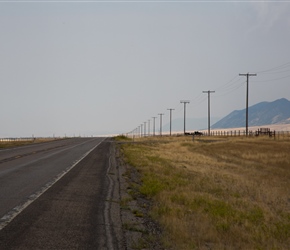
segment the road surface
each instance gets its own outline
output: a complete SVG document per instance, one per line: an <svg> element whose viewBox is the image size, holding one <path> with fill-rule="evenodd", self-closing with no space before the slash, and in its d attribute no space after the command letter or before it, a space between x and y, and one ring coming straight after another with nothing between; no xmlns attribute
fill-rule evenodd
<svg viewBox="0 0 290 250"><path fill-rule="evenodd" d="M75 138L34 145L26 146L19 148L0 151L0 249L122 249L121 237L118 228L112 225L118 222L118 217L112 213L113 185L109 173L111 167L110 154L111 144L109 140L104 138Z"/></svg>

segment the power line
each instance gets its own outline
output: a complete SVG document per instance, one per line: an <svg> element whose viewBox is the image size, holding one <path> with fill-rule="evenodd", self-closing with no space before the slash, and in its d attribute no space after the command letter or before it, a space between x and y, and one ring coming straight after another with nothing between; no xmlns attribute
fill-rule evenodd
<svg viewBox="0 0 290 250"><path fill-rule="evenodd" d="M241 80L239 79L234 82L233 81L239 76L237 75L229 81L223 85L219 87L216 89L215 90L215 91L220 90L224 88L227 88L228 84L230 86L237 81Z"/></svg>
<svg viewBox="0 0 290 250"><path fill-rule="evenodd" d="M239 74L234 77L229 81L221 86L217 88L213 92L226 92L222 94L214 95L217 97L223 96L229 94L238 89L242 87L245 82L241 82L241 78L236 79L239 76L246 76L247 78L246 85L247 83L246 102L246 133L248 136L248 112L249 90L249 76L257 76L257 74L252 74L246 73L248 74ZM268 69L256 72L262 75L276 74L282 74L290 71L290 62L288 62L278 66ZM192 100L196 107L203 103L206 99L206 97L202 97L202 92L196 96ZM130 133L137 133L141 136L146 135L146 121L144 124L144 134L143 131L143 123ZM273 79L253 81L251 82L257 83L270 82L285 79L290 77L290 75L283 76ZM189 100L187 101L179 101L184 104L184 134L186 131L186 104L190 102ZM177 105L173 110L178 113L181 111L182 107ZM153 117L153 137L155 134L155 120L157 117ZM162 115L165 114L161 114L160 119L161 124L160 131L161 136L162 134ZM148 120L148 136L150 133L150 120ZM170 121L170 134L171 132L171 123ZM208 93L208 91L203 91L203 93ZM210 124L210 114L209 116L209 126ZM208 101L210 101L210 97L208 97ZM209 108L210 104L209 102Z"/></svg>
<svg viewBox="0 0 290 250"><path fill-rule="evenodd" d="M216 95L216 97L223 96L229 94L238 89L242 86L244 82L242 83L239 81L241 80L240 78L236 80L236 78L240 75L237 75L229 81L223 85L215 89L215 91L225 91L227 92L221 95ZM285 73L290 71L290 62L288 62L281 65L268 69L260 71L257 71L257 73L262 74L276 74ZM283 77L267 80L251 81L254 82L269 82L284 79L290 77L290 75L286 75L288 76L281 76Z"/></svg>
<svg viewBox="0 0 290 250"><path fill-rule="evenodd" d="M277 70L281 69L286 68L289 66L290 66L290 62L286 62L288 63L285 63L279 66L277 66L273 68L261 71L257 71L258 74L259 72L259 74L268 72Z"/></svg>
<svg viewBox="0 0 290 250"><path fill-rule="evenodd" d="M287 72L290 72L290 69L287 70L279 71L274 72L276 71L272 72L266 72L262 74L279 74Z"/></svg>
<svg viewBox="0 0 290 250"><path fill-rule="evenodd" d="M231 93L240 88L244 85L245 81L243 81L243 82L236 86L235 86L228 90L229 91L223 94L215 95L215 97L225 96L226 95Z"/></svg>
<svg viewBox="0 0 290 250"><path fill-rule="evenodd" d="M182 104L181 106L179 102L178 106L177 104L175 108L174 108L177 114L178 113L182 110Z"/></svg>
<svg viewBox="0 0 290 250"><path fill-rule="evenodd" d="M203 97L199 102L195 104L195 107L197 107L203 103L206 99L206 97Z"/></svg>
<svg viewBox="0 0 290 250"><path fill-rule="evenodd" d="M215 89L215 91L231 91L234 87L235 89L237 85L238 87L242 80L241 78L240 78L236 80L230 84L229 83L226 87L225 85L222 87Z"/></svg>
<svg viewBox="0 0 290 250"><path fill-rule="evenodd" d="M190 101L199 102L200 98L201 100L203 96L202 93L200 93Z"/></svg>
<svg viewBox="0 0 290 250"><path fill-rule="evenodd" d="M275 81L283 79L290 77L290 75L289 75L279 78L269 80L265 80L261 81L263 80L259 81L252 81L255 82L268 82Z"/></svg>

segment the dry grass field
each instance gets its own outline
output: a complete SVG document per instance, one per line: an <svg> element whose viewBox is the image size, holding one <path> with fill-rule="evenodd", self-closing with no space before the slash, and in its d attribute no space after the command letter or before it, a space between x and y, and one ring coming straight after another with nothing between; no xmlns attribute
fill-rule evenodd
<svg viewBox="0 0 290 250"><path fill-rule="evenodd" d="M31 140L15 141L0 141L0 149L4 149L18 147L27 145L32 144L46 142L56 140L55 138L36 138L35 140L29 139Z"/></svg>
<svg viewBox="0 0 290 250"><path fill-rule="evenodd" d="M193 141L191 137L153 137L136 140L132 143L122 143L122 151L127 162L138 169L142 177L142 183L139 188L139 192L154 200L151 215L163 227L163 243L165 248L180 249L290 249L290 138L276 140L268 137L251 138L241 137L201 137Z"/></svg>

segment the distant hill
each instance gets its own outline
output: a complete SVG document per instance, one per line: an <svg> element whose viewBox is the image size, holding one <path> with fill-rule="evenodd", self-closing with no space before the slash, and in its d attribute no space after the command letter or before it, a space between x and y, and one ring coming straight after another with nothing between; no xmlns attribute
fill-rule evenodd
<svg viewBox="0 0 290 250"><path fill-rule="evenodd" d="M257 104L249 107L248 113L249 111L248 122L249 126L258 126L274 124L290 124L290 101L284 98L271 102L262 102ZM244 109L242 110L235 110L225 117L211 126L212 129L223 128L234 128L241 127L245 126L246 118L246 110Z"/></svg>

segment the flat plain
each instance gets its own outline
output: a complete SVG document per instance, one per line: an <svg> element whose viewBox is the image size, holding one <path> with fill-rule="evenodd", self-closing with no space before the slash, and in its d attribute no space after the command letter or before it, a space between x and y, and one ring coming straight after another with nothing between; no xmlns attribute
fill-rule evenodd
<svg viewBox="0 0 290 250"><path fill-rule="evenodd" d="M289 249L290 243L290 138L286 136L277 138L261 137L202 137L196 138L180 136L182 137L152 137L137 139L123 144L121 149L126 162L137 169L141 177L139 188L139 192L153 202L150 212L151 217L162 226L162 245L168 249Z"/></svg>

